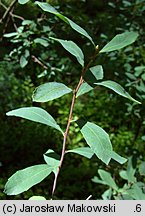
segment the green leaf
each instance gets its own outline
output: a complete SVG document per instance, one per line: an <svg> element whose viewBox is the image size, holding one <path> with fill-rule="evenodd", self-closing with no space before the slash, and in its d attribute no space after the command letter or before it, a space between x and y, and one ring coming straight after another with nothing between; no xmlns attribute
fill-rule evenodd
<svg viewBox="0 0 145 216"><path fill-rule="evenodd" d="M21 4L24 4L28 2L30 0L19 0L17 1Z"/></svg>
<svg viewBox="0 0 145 216"><path fill-rule="evenodd" d="M139 171L140 175L145 175L145 161L143 161L139 166Z"/></svg>
<svg viewBox="0 0 145 216"><path fill-rule="evenodd" d="M30 20L28 20L24 19L26 20L22 21L22 25L30 25L34 24L34 21Z"/></svg>
<svg viewBox="0 0 145 216"><path fill-rule="evenodd" d="M130 73L125 73L129 79L133 80L134 82L136 80L136 76L135 78L134 74Z"/></svg>
<svg viewBox="0 0 145 216"><path fill-rule="evenodd" d="M25 57L25 55L22 55L20 58L20 64L21 68L24 68L28 63L28 61Z"/></svg>
<svg viewBox="0 0 145 216"><path fill-rule="evenodd" d="M121 170L119 174L121 178L124 178L122 179L126 180L128 179L127 172L125 170Z"/></svg>
<svg viewBox="0 0 145 216"><path fill-rule="evenodd" d="M49 37L49 38L54 40L58 42L69 52L74 56L75 56L78 62L83 66L84 66L84 55L82 51L73 41L69 41L55 38L51 37Z"/></svg>
<svg viewBox="0 0 145 216"><path fill-rule="evenodd" d="M112 193L112 189L110 188L106 190L102 195L103 200L111 200Z"/></svg>
<svg viewBox="0 0 145 216"><path fill-rule="evenodd" d="M129 93L127 93L123 87L119 84L113 81L109 80L106 81L105 81L98 83L94 83L94 84L103 86L108 88L112 90L118 94L135 102L139 104L141 104L141 103L130 96Z"/></svg>
<svg viewBox="0 0 145 216"><path fill-rule="evenodd" d="M89 39L94 46L95 46L95 45L92 39L86 31L81 27L65 16L64 16L61 14L53 7L49 4L48 3L44 3L37 1L36 2L36 3L43 11L51 13L55 15L60 19L64 21L66 23L71 26L72 30L73 29L82 35Z"/></svg>
<svg viewBox="0 0 145 216"><path fill-rule="evenodd" d="M128 164L126 173L127 175L127 179L130 184L131 181L131 183L136 181L135 175L136 169L133 167L132 162L132 158L131 156L128 160Z"/></svg>
<svg viewBox="0 0 145 216"><path fill-rule="evenodd" d="M86 82L82 84L79 89L76 95L76 98L79 97L79 96L84 94L94 89L93 88L93 87L87 83Z"/></svg>
<svg viewBox="0 0 145 216"><path fill-rule="evenodd" d="M30 55L30 53L28 49L26 49L24 54L25 58L28 58Z"/></svg>
<svg viewBox="0 0 145 216"><path fill-rule="evenodd" d="M9 37L13 37L18 35L18 32L14 32L10 33L4 34L4 37L9 38Z"/></svg>
<svg viewBox="0 0 145 216"><path fill-rule="evenodd" d="M52 170L49 166L45 164L40 164L42 165L37 165L26 168L18 171L9 178L8 181L5 186L4 192L8 195L16 195L28 190L29 189L33 186L39 183L45 178L52 172Z"/></svg>
<svg viewBox="0 0 145 216"><path fill-rule="evenodd" d="M41 85L36 88L32 96L33 100L33 101L40 102L46 102L60 97L71 92L73 90L69 88L68 87L61 83L53 82L48 82L50 83L46 83Z"/></svg>
<svg viewBox="0 0 145 216"><path fill-rule="evenodd" d="M124 32L126 33L119 34L114 37L108 44L104 46L102 50L100 50L100 53L109 52L116 50L118 50L127 46L133 43L137 39L138 35L138 33L134 32Z"/></svg>
<svg viewBox="0 0 145 216"><path fill-rule="evenodd" d="M94 66L90 68L89 69L93 75L96 79L97 80L103 79L104 75L103 68L101 65L97 65L95 66Z"/></svg>
<svg viewBox="0 0 145 216"><path fill-rule="evenodd" d="M133 199L138 200L145 200L145 195L142 191L142 190L137 184L133 184L132 188L128 190L127 191L128 195L129 195L133 197Z"/></svg>
<svg viewBox="0 0 145 216"><path fill-rule="evenodd" d="M45 47L47 47L49 45L47 41L44 39L40 38L36 38L34 41L34 43L39 44L40 44Z"/></svg>
<svg viewBox="0 0 145 216"><path fill-rule="evenodd" d="M143 80L144 82L145 80L145 73L141 75L141 77Z"/></svg>
<svg viewBox="0 0 145 216"><path fill-rule="evenodd" d="M89 145L96 156L106 164L108 164L110 162L112 155L112 145L109 138L108 134L100 127L90 122L86 122L81 129L81 132L88 145Z"/></svg>
<svg viewBox="0 0 145 216"><path fill-rule="evenodd" d="M145 72L145 66L138 66L134 68L135 70L135 74L134 75L138 77L138 75L139 77L144 70Z"/></svg>
<svg viewBox="0 0 145 216"><path fill-rule="evenodd" d="M56 173L60 164L60 159L59 155L58 155L52 150L50 149L43 155L44 157L45 162L50 166L48 167L51 167L53 172Z"/></svg>
<svg viewBox="0 0 145 216"><path fill-rule="evenodd" d="M95 176L91 179L92 181L92 182L100 184L106 185L106 182L105 182L101 180L96 176Z"/></svg>
<svg viewBox="0 0 145 216"><path fill-rule="evenodd" d="M118 162L118 163L123 164L127 161L127 159L121 156L115 152L113 150L112 155L112 159L113 159Z"/></svg>
<svg viewBox="0 0 145 216"><path fill-rule="evenodd" d="M30 200L46 200L46 198L42 196L33 196L28 199Z"/></svg>
<svg viewBox="0 0 145 216"><path fill-rule="evenodd" d="M112 177L110 173L105 171L101 169L99 169L98 172L101 178L106 184L107 185L115 190L118 190L118 187Z"/></svg>
<svg viewBox="0 0 145 216"><path fill-rule="evenodd" d="M52 116L47 112L44 109L36 107L23 107L25 108L21 108L14 110L10 111L5 114L8 116L15 116L30 120L32 121L41 123L52 127L58 130L63 133L60 127L56 122Z"/></svg>
<svg viewBox="0 0 145 216"><path fill-rule="evenodd" d="M91 148L87 147L82 147L74 149L70 150L67 150L66 153L75 153L83 156L89 159L94 155L94 153Z"/></svg>

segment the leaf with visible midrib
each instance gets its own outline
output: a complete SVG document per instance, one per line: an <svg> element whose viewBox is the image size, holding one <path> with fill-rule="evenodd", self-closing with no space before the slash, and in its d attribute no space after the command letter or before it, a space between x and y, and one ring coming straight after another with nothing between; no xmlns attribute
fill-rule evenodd
<svg viewBox="0 0 145 216"><path fill-rule="evenodd" d="M74 22L65 16L64 16L61 14L53 7L49 4L47 3L43 3L38 1L34 2L44 11L51 13L55 15L60 19L64 21L66 23L71 26L72 30L73 29L82 35L89 39L94 46L95 46L95 45L92 39L86 31L87 30L85 30Z"/></svg>
<svg viewBox="0 0 145 216"><path fill-rule="evenodd" d="M100 176L103 181L104 182L109 186L114 189L117 190L118 190L118 188L110 173L105 171L106 170L99 169L98 172Z"/></svg>
<svg viewBox="0 0 145 216"><path fill-rule="evenodd" d="M114 91L120 95L133 101L139 104L141 104L141 103L130 96L129 93L127 93L123 87L119 84L113 81L109 80L106 81L105 81L98 83L94 83L94 84L103 86L108 88Z"/></svg>
<svg viewBox="0 0 145 216"><path fill-rule="evenodd" d="M81 132L88 145L90 146L96 156L100 159L106 164L108 164L110 162L112 155L112 145L110 141L109 136L102 128L93 123L89 122L88 122L81 128Z"/></svg>
<svg viewBox="0 0 145 216"><path fill-rule="evenodd" d="M82 66L84 66L84 55L82 51L78 46L79 45L77 45L72 41L64 40L56 38L50 37L49 38L54 40L58 42L69 52L74 56L75 56L77 60L81 65Z"/></svg>
<svg viewBox="0 0 145 216"><path fill-rule="evenodd" d="M33 100L33 101L40 102L46 102L60 97L66 94L71 92L73 90L69 88L68 87L61 83L53 82L48 82L50 83L46 83L41 85L36 88L32 96Z"/></svg>
<svg viewBox="0 0 145 216"><path fill-rule="evenodd" d="M38 107L24 107L22 108L21 108L7 112L6 115L9 116L15 116L30 120L32 121L41 123L52 127L58 130L62 133L63 133L60 127L56 122L52 116L47 112L43 109Z"/></svg>
<svg viewBox="0 0 145 216"><path fill-rule="evenodd" d="M45 178L52 172L52 168L45 164L40 164L42 165L37 165L26 168L18 171L9 178L5 186L4 192L8 195L16 195L28 190L28 189L42 181Z"/></svg>
<svg viewBox="0 0 145 216"><path fill-rule="evenodd" d="M109 52L116 50L118 50L133 43L137 39L138 35L138 33L136 32L124 32L126 33L119 34L114 37L109 43L102 48L102 50L100 50L100 53Z"/></svg>

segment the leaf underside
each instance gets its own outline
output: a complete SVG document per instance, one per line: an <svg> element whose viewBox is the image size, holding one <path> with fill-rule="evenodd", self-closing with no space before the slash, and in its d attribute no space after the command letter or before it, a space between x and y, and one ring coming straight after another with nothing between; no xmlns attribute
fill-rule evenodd
<svg viewBox="0 0 145 216"><path fill-rule="evenodd" d="M140 104L140 102L131 97L129 93L125 91L125 89L119 84L113 81L109 80L106 80L108 81L104 81L99 83L95 83L93 84L98 85L106 87L112 90L118 94L124 97L129 99L130 100L131 100L136 103Z"/></svg>
<svg viewBox="0 0 145 216"><path fill-rule="evenodd" d="M28 189L42 181L45 178L52 172L52 170L49 166L45 164L40 164L42 165L37 165L26 168L18 171L9 178L7 183L6 183L4 192L8 195L16 195L28 190Z"/></svg>
<svg viewBox="0 0 145 216"><path fill-rule="evenodd" d="M58 130L62 133L63 133L60 127L56 122L54 119L48 112L41 108L37 107L24 107L22 108L21 108L7 112L6 115L9 116L13 116L20 117L26 119L43 124L50 126Z"/></svg>
<svg viewBox="0 0 145 216"><path fill-rule="evenodd" d="M69 52L74 56L75 56L77 60L83 68L84 65L84 55L82 51L77 44L76 44L72 41L64 40L56 38L50 37L49 38L54 40L58 42Z"/></svg>
<svg viewBox="0 0 145 216"><path fill-rule="evenodd" d="M113 51L118 50L127 46L133 43L137 39L138 35L138 33L136 32L124 32L126 33L119 34L114 37L111 41L100 50L100 53L109 52Z"/></svg>

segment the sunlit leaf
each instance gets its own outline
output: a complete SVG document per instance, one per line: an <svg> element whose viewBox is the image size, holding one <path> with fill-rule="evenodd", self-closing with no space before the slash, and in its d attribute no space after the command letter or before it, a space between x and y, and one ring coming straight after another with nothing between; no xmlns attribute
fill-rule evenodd
<svg viewBox="0 0 145 216"><path fill-rule="evenodd" d="M113 81L109 80L106 81L105 81L98 83L94 83L94 84L106 87L112 90L118 94L135 102L139 104L140 104L140 102L136 100L129 95L129 93L127 93L123 87L119 84Z"/></svg>
<svg viewBox="0 0 145 216"><path fill-rule="evenodd" d="M41 123L52 127L62 132L63 133L60 127L56 122L54 119L48 112L41 108L37 107L23 107L25 108L21 108L7 112L6 115L9 116L14 116L19 117L30 120L32 121Z"/></svg>
<svg viewBox="0 0 145 216"><path fill-rule="evenodd" d="M60 97L71 92L72 90L63 84L62 83L52 82L48 82L50 83L46 83L41 85L36 88L34 92L32 97L33 99L33 101L40 102L46 102Z"/></svg>
<svg viewBox="0 0 145 216"><path fill-rule="evenodd" d="M52 168L45 164L40 164L42 165L37 165L26 168L18 171L9 178L8 181L5 186L4 192L8 195L16 195L28 190L29 189L33 186L39 183L45 178L52 172Z"/></svg>
<svg viewBox="0 0 145 216"><path fill-rule="evenodd" d="M58 42L69 52L74 56L75 56L78 62L83 66L84 66L84 55L82 51L78 46L79 45L77 45L72 41L64 40L56 38L50 37L49 38L54 40Z"/></svg>
<svg viewBox="0 0 145 216"><path fill-rule="evenodd" d="M126 33L119 34L114 37L111 41L100 50L100 53L109 52L116 50L118 50L127 46L131 44L136 41L137 37L138 37L138 33L136 32L124 32Z"/></svg>

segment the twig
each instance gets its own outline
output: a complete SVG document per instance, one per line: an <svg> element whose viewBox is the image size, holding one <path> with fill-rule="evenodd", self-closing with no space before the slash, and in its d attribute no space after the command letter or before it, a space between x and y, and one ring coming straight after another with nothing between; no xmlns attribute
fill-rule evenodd
<svg viewBox="0 0 145 216"><path fill-rule="evenodd" d="M18 15L11 13L10 13L12 17L19 19L23 21L26 20L24 18Z"/></svg>
<svg viewBox="0 0 145 216"><path fill-rule="evenodd" d="M4 19L5 19L12 9L17 2L17 0L13 0L5 12L3 16L0 20L0 23L2 23Z"/></svg>
<svg viewBox="0 0 145 216"><path fill-rule="evenodd" d="M75 105L76 97L78 91L80 87L84 81L84 76L86 72L90 66L94 59L98 53L98 48L97 46L95 54L91 59L87 65L83 68L79 82L75 90L74 91L71 105L70 110L69 116L66 128L64 135L63 141L63 145L62 150L60 162L57 173L56 172L53 184L52 193L52 198L55 192L57 181L60 170L61 169L65 154L66 146L67 137L69 130L72 119L72 115L74 106Z"/></svg>
<svg viewBox="0 0 145 216"><path fill-rule="evenodd" d="M4 34L5 34L8 24L10 20L10 16L9 15L5 23L2 33L2 37L0 39L2 39Z"/></svg>
<svg viewBox="0 0 145 216"><path fill-rule="evenodd" d="M36 56L32 55L31 58L32 56L32 60L42 66L43 68L47 70L49 68L41 62Z"/></svg>
<svg viewBox="0 0 145 216"><path fill-rule="evenodd" d="M18 15L14 14L11 12L10 11L10 15L15 18L21 19L22 21L26 20L24 18ZM2 5L2 6L5 10L9 9L1 2L0 1L0 5Z"/></svg>
<svg viewBox="0 0 145 216"><path fill-rule="evenodd" d="M1 1L0 4L6 11L7 9L7 8Z"/></svg>
<svg viewBox="0 0 145 216"><path fill-rule="evenodd" d="M15 20L12 14L12 13L14 9L14 7L13 7L10 12L9 14L11 17L11 19L13 23L14 27L17 33L18 29L17 26L15 22Z"/></svg>

